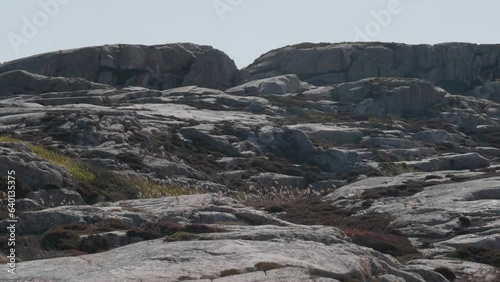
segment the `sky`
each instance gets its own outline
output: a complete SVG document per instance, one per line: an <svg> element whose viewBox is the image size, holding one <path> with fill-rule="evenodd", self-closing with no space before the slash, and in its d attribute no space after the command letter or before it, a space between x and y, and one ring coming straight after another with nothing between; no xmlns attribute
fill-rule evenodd
<svg viewBox="0 0 500 282"><path fill-rule="evenodd" d="M399 42L411 44L433 44L447 42L500 43L500 11L500 0L471 1L459 0L139 0L0 0L0 63L36 54L67 49L108 44L136 44L151 45L181 42L189 42L212 46L225 52L234 60L239 68L247 66L262 54L272 49L303 42L333 42L372 41Z"/></svg>

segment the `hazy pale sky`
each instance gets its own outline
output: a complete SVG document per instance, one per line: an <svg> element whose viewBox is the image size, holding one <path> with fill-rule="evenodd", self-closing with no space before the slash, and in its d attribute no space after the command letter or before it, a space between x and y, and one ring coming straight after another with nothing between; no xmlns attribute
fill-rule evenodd
<svg viewBox="0 0 500 282"><path fill-rule="evenodd" d="M427 43L431 44L455 41L481 43L500 43L500 0L470 1L458 0L265 0L24 0L0 0L0 44L0 63L23 57L46 52L88 46L122 43L148 45L179 42L189 42L213 46L225 52L232 57L240 68L249 64L261 54L272 49L302 42L383 41L410 43Z"/></svg>

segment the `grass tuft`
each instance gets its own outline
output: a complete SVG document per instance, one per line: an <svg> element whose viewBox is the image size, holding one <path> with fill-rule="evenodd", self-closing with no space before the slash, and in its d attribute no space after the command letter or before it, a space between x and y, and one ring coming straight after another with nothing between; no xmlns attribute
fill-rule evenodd
<svg viewBox="0 0 500 282"><path fill-rule="evenodd" d="M32 152L36 154L37 156L50 162L56 165L66 168L77 180L88 183L95 180L96 176L86 168L84 164L79 161L64 155L36 145L28 144L28 145Z"/></svg>
<svg viewBox="0 0 500 282"><path fill-rule="evenodd" d="M27 145L33 153L37 155L39 158L44 159L55 165L66 168L78 181L89 183L88 182L95 180L95 175L87 169L83 163L79 161L64 155L34 144L15 138L8 136L2 135L4 136L0 136L0 142L11 143L22 143Z"/></svg>
<svg viewBox="0 0 500 282"><path fill-rule="evenodd" d="M139 191L139 198L160 198L170 196L192 195L194 194L201 193L195 189L189 189L184 187L173 185L155 182L150 180L146 178L138 177L129 177L130 182L137 187Z"/></svg>
<svg viewBox="0 0 500 282"><path fill-rule="evenodd" d="M167 236L164 238L164 242L169 242L186 241L191 240L193 236L193 234L188 232L184 232L180 231L182 232L176 232L175 234Z"/></svg>

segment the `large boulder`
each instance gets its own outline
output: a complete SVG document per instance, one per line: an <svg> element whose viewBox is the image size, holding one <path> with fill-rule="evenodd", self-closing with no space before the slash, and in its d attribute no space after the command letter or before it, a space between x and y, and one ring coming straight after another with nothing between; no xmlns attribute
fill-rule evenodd
<svg viewBox="0 0 500 282"><path fill-rule="evenodd" d="M236 66L233 60L227 56L223 51L212 49L199 55L195 60L190 69L189 73L185 76L182 84L185 86L193 86L193 85L216 89L225 89L231 87L233 84L234 75L237 70Z"/></svg>
<svg viewBox="0 0 500 282"><path fill-rule="evenodd" d="M5 63L0 66L0 73L15 70L25 70L33 73L47 76L78 77L89 81L101 83L119 87L124 86L141 86L156 89L168 89L188 85L194 85L222 89L228 88L232 85L233 77L237 69L234 62L224 53L209 46L203 46L187 43L178 43L152 46L136 45L109 45L94 47L89 47L42 54Z"/></svg>
<svg viewBox="0 0 500 282"><path fill-rule="evenodd" d="M500 45L480 45L464 43L449 43L434 45L411 45L392 43L358 43L303 43L272 50L258 58L255 62L239 72L237 76L240 81L247 81L266 78L291 73L297 74L301 80L317 85L328 85L346 82L350 82L371 77L408 77L425 79L452 92L466 92L492 78L498 78L500 66L499 61Z"/></svg>

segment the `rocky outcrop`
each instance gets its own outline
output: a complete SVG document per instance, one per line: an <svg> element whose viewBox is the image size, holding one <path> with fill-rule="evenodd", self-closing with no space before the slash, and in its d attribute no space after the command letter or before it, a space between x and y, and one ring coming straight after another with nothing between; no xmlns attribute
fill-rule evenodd
<svg viewBox="0 0 500 282"><path fill-rule="evenodd" d="M295 93L307 89L296 75L283 75L249 82L239 86L225 90L228 94L243 95L265 95L274 94L281 95L289 93Z"/></svg>
<svg viewBox="0 0 500 282"><path fill-rule="evenodd" d="M100 254L85 256L22 263L18 265L18 274L15 279L29 280L34 278L45 281L153 281L157 280L172 281L184 281L188 280L207 281L293 281L338 281L345 278L362 280L387 273L392 274L394 278L399 277L407 281L421 282L426 281L447 281L443 276L430 270L418 269L405 269L393 260L378 253L345 243L326 244L306 240L325 230L313 230L303 239L295 239L267 241L259 240L260 234L252 232L247 236L244 231L234 239L207 239L200 241L166 243L158 240L135 244ZM424 273L434 278L430 280L424 279L418 272ZM0 276L5 281L11 281L5 271ZM65 271L58 271L60 265L65 265ZM336 239L330 235L331 241Z"/></svg>
<svg viewBox="0 0 500 282"><path fill-rule="evenodd" d="M160 279L170 281L200 280L215 281L288 281L294 280L305 281L335 281L349 279L365 280L374 277L391 275L409 281L430 281L422 277L433 277L432 281L448 281L432 270L404 267L391 257L370 249L352 244L342 231L333 227L295 225L284 222L258 211L243 207L233 200L212 195L198 195L154 200L126 201L107 207L82 207L50 209L41 212L30 213L26 216L34 216L39 213L38 219L24 228L35 228L43 223L54 222L56 213L61 218L98 221L113 215L116 221L118 215L135 219L135 223L129 220L129 224L137 224L138 219L145 220L154 216L172 219L194 221L208 216L223 219L232 217L247 220L256 226L219 225L222 231L205 234L190 234L191 238L172 240L153 240L129 245L103 253L76 257L18 263L15 280L78 281L132 281L141 280L152 281ZM120 236L120 232L102 234L111 241ZM0 280L10 281L7 271L0 273ZM85 236L82 240L86 246L90 246L89 237ZM62 263L66 270L60 271ZM259 222L256 218L267 219Z"/></svg>
<svg viewBox="0 0 500 282"><path fill-rule="evenodd" d="M250 81L234 86L235 65L225 54L210 47L187 44L152 46L118 45L68 50L19 60L0 65L0 160L0 171L16 170L17 254L20 262L16 280L161 281L444 281L497 281L498 235L498 188L500 165L500 106L487 86L477 84L485 74L495 76L497 55L494 47L459 44L423 46L377 43L337 44L305 44L272 51L238 74ZM0 175L0 240L6 239L8 207L6 175ZM478 86L478 94L458 95L450 86ZM478 69L468 66L470 49L485 51L475 56ZM6 244L0 244L0 262L10 250ZM450 263L455 257L469 262ZM472 277L466 267L478 271ZM0 273L0 280L12 279Z"/></svg>
<svg viewBox="0 0 500 282"><path fill-rule="evenodd" d="M51 92L65 92L82 90L103 89L110 89L111 87L101 84L93 83L80 78L46 77L48 76L39 75L20 70L19 70L0 73L0 96L9 96L19 94L37 94Z"/></svg>
<svg viewBox="0 0 500 282"><path fill-rule="evenodd" d="M500 77L500 45L481 45L462 43L450 43L434 45L411 45L392 43L340 43L336 44L324 43L317 44L309 43L302 43L273 50L263 55L246 68L239 72L240 81L260 79L290 73L297 74L301 80L317 85L326 85L357 81L361 79L372 77L408 77L424 79L451 92L465 92L490 80Z"/></svg>
<svg viewBox="0 0 500 282"><path fill-rule="evenodd" d="M492 82L485 84L486 85L476 87L473 91L469 92L469 95L472 95L478 98L487 99L497 103L500 103L500 82L498 81L496 82Z"/></svg>
<svg viewBox="0 0 500 282"><path fill-rule="evenodd" d="M414 79L382 78L370 78L361 80L356 82L341 84L333 88L331 95L333 100L343 102L351 102L357 103L353 110L356 113L362 115L381 116L394 115L417 116L431 116L433 109L436 105L444 102L444 98L447 93L441 89L433 87L430 83L422 80Z"/></svg>
<svg viewBox="0 0 500 282"><path fill-rule="evenodd" d="M405 162L409 165L417 168L422 171L433 171L450 170L454 170L475 169L488 167L491 163L487 159L477 153L467 153L469 154L455 155L449 155L431 158L422 160L423 161Z"/></svg>
<svg viewBox="0 0 500 282"><path fill-rule="evenodd" d="M186 85L193 85L221 89L230 88L233 84L233 77L237 69L233 61L224 53L209 46L203 46L187 43L178 43L154 46L132 45L109 45L68 50L44 54L5 63L0 66L0 73L15 70L22 70L41 75L53 77L77 77L89 81L118 87L129 86L141 86L156 89L168 89Z"/></svg>

